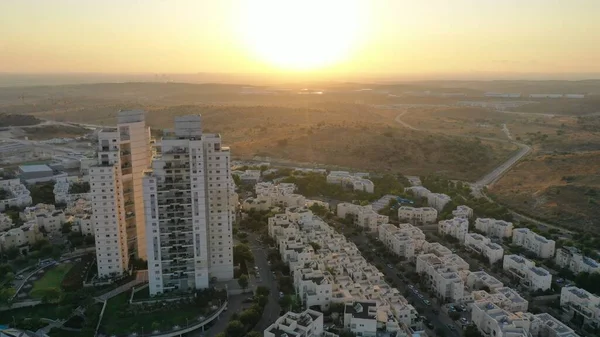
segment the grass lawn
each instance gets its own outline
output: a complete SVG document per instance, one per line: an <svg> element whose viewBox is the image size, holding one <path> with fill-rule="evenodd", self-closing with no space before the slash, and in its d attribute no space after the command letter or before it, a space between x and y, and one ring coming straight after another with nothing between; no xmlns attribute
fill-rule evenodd
<svg viewBox="0 0 600 337"><path fill-rule="evenodd" d="M62 281L65 276L74 265L71 263L63 263L54 267L45 273L42 278L34 282L30 295L33 298L41 298L45 295L48 290L52 289L56 289L61 292L60 286Z"/></svg>
<svg viewBox="0 0 600 337"><path fill-rule="evenodd" d="M36 318L63 319L67 318L75 308L75 305L68 305L58 306L55 304L40 304L35 306L29 307L18 308L0 312L0 324L9 324L13 322L13 316L16 320L28 318Z"/></svg>
<svg viewBox="0 0 600 337"><path fill-rule="evenodd" d="M165 303L163 308L149 312L144 312L140 307L131 307L128 303L130 292L125 292L109 300L107 303L100 330L104 333L110 335L127 335L136 331L139 333L142 329L147 332L157 329L163 331L170 330L174 325L185 326L187 321L191 323L198 319L204 312L210 310L207 307L201 308L193 304L179 305L172 303ZM131 308L133 312L127 310ZM208 312L203 315L210 314Z"/></svg>

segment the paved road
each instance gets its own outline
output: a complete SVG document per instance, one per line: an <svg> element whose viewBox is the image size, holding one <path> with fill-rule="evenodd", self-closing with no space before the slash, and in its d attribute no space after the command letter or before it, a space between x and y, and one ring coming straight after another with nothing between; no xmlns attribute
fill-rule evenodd
<svg viewBox="0 0 600 337"><path fill-rule="evenodd" d="M278 318L281 309L279 303L279 292L277 282L271 272L267 257L268 255L268 250L263 246L256 243L257 236L251 234L249 237L251 241L251 249L255 259L254 264L258 267L261 281L256 285L267 286L270 290L269 300L263 312L263 315L257 324L254 329L255 331L262 332Z"/></svg>
<svg viewBox="0 0 600 337"><path fill-rule="evenodd" d="M193 337L212 337L220 333L225 331L226 326L231 319L231 316L235 313L239 313L241 308L243 304L243 300L248 297L248 294L237 295L229 296L228 303L228 310L223 312L216 320L213 326L206 331L198 330L190 333L186 336Z"/></svg>

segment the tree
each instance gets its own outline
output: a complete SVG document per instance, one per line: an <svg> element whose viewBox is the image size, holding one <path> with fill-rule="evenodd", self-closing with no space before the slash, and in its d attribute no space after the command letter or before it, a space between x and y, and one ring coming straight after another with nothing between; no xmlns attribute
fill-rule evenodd
<svg viewBox="0 0 600 337"><path fill-rule="evenodd" d="M270 291L268 287L262 286L258 286L256 290L256 295L259 296L268 296L270 293Z"/></svg>
<svg viewBox="0 0 600 337"><path fill-rule="evenodd" d="M61 233L66 234L70 233L72 229L72 223L68 222L67 222L63 224L62 223L61 232Z"/></svg>
<svg viewBox="0 0 600 337"><path fill-rule="evenodd" d="M460 314L458 312L454 311L452 312L450 312L449 315L450 318L455 321L459 319L460 319Z"/></svg>
<svg viewBox="0 0 600 337"><path fill-rule="evenodd" d="M6 287L2 288L0 288L0 306L6 305L10 305L12 297L15 295L15 289L11 287L10 288Z"/></svg>
<svg viewBox="0 0 600 337"><path fill-rule="evenodd" d="M464 336L467 337L483 337L483 335L479 332L478 328L474 325L470 325L465 329L465 333Z"/></svg>
<svg viewBox="0 0 600 337"><path fill-rule="evenodd" d="M246 337L260 337L263 335L256 331L250 331L247 335L246 333Z"/></svg>
<svg viewBox="0 0 600 337"><path fill-rule="evenodd" d="M294 299L289 295L284 295L280 300L280 306L285 310L290 310L291 307L294 301Z"/></svg>
<svg viewBox="0 0 600 337"><path fill-rule="evenodd" d="M310 242L309 245L311 245L314 251L317 252L321 249L321 247L318 243L314 242Z"/></svg>
<svg viewBox="0 0 600 337"><path fill-rule="evenodd" d="M245 293L245 291L249 284L248 277L246 274L242 274L238 279L238 283L243 290Z"/></svg>
<svg viewBox="0 0 600 337"><path fill-rule="evenodd" d="M238 320L232 320L227 324L225 335L228 337L243 337L245 333L245 328L243 324Z"/></svg>
<svg viewBox="0 0 600 337"><path fill-rule="evenodd" d="M248 245L244 244L238 244L233 247L233 260L235 266L243 261L247 261L252 262L254 261L254 257Z"/></svg>
<svg viewBox="0 0 600 337"><path fill-rule="evenodd" d="M239 319L244 325L248 327L252 327L260 318L261 314L255 307L251 307L251 308L244 310L240 315Z"/></svg>

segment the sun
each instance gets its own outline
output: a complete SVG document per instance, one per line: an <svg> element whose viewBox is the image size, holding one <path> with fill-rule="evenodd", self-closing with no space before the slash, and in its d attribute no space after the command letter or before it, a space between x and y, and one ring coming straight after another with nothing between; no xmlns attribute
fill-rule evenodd
<svg viewBox="0 0 600 337"><path fill-rule="evenodd" d="M252 53L262 60L274 66L287 70L309 70L329 66L347 58L356 44L359 31L361 27L361 11L360 0L247 0L242 7L241 27L245 43Z"/></svg>

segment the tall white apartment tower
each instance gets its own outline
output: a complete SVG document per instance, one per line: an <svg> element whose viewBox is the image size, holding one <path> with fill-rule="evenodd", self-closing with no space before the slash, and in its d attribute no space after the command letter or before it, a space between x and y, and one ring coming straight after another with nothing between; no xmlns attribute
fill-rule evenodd
<svg viewBox="0 0 600 337"><path fill-rule="evenodd" d="M136 256L146 260L146 246L142 178L145 170L149 164L151 155L150 140L150 130L145 124L144 111L120 111L118 115L118 124L116 128L109 128L101 130L98 134L97 155L97 163L91 166L89 172L92 201L92 219L95 232L96 253L98 273L99 277L107 277L120 275L128 268L130 256Z"/></svg>
<svg viewBox="0 0 600 337"><path fill-rule="evenodd" d="M149 288L152 295L170 291L207 288L211 279L222 280L229 280L233 278L232 229L234 213L230 205L230 195L234 188L230 173L230 155L229 148L221 146L220 134L202 134L201 115L190 115L175 118L175 130L165 130L152 163L152 169L147 171L143 179L148 255Z"/></svg>

